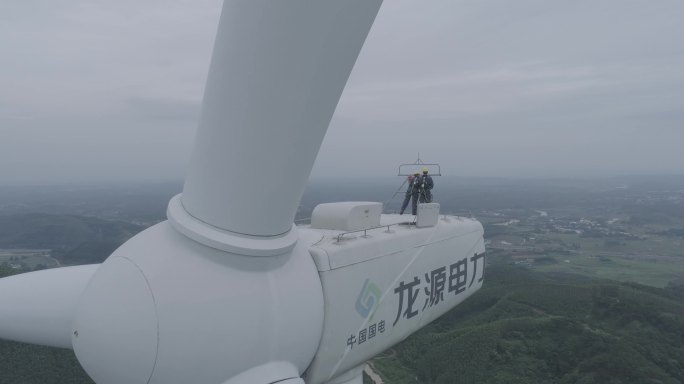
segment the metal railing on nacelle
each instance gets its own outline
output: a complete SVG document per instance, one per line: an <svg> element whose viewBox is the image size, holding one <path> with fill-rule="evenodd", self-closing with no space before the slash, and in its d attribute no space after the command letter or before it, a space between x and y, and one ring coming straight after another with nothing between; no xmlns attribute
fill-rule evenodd
<svg viewBox="0 0 684 384"><path fill-rule="evenodd" d="M349 235L350 234L363 232L365 234L361 237L368 238L368 231L385 228L387 228L386 233L391 233L390 228L394 226L405 225L410 225L415 224L415 218L413 221L409 221L379 226L366 228L364 229L353 231L349 231L341 233L336 236L336 242L339 243L345 235Z"/></svg>

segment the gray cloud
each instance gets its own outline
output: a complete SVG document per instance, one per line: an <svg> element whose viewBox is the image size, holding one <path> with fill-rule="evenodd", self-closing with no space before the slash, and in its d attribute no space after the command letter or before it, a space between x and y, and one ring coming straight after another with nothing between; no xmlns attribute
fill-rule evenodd
<svg viewBox="0 0 684 384"><path fill-rule="evenodd" d="M589 176L631 173L684 173L684 152L679 147L684 140L684 47L680 40L684 33L684 4L679 0L579 0L574 2L474 0L386 0L353 72L314 167L313 177L336 175L387 175L396 172L396 164L414 160L419 151L423 160L441 162L445 171L453 175L516 176ZM0 3L0 183L182 178L194 136L221 0L91 1L8 0Z"/></svg>
<svg viewBox="0 0 684 384"><path fill-rule="evenodd" d="M190 100L168 99L159 98L155 99L145 98L131 98L126 101L126 106L132 118L138 118L144 120L156 120L164 122L171 121L182 122L191 126L196 124L199 118L201 107L199 100Z"/></svg>

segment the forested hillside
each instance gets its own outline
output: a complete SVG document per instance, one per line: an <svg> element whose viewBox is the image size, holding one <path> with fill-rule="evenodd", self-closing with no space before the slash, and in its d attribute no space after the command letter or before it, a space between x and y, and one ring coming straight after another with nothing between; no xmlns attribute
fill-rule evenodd
<svg viewBox="0 0 684 384"><path fill-rule="evenodd" d="M472 383L601 383L684 383L684 301L664 290L632 284L593 280L578 276L542 274L511 266L495 266L488 269L486 283L480 292L455 309L393 349L373 360L374 366L389 383L433 383L437 384Z"/></svg>
<svg viewBox="0 0 684 384"><path fill-rule="evenodd" d="M30 345L0 340L0 362L0 384L92 384L93 382L82 369L71 350Z"/></svg>

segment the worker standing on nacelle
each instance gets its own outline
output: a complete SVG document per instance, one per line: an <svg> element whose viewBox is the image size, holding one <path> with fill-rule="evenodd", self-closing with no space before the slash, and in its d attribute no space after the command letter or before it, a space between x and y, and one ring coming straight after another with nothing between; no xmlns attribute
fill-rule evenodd
<svg viewBox="0 0 684 384"><path fill-rule="evenodd" d="M420 174L416 171L413 176L413 184L411 189L412 203L412 215L417 215L417 205L420 198L421 190Z"/></svg>
<svg viewBox="0 0 684 384"><path fill-rule="evenodd" d="M407 177L408 185L407 189L405 193L405 198L401 206L400 213L402 216L404 212L408 205L408 204L412 197L415 186L414 181L415 179L413 175L410 175ZM413 213L415 216L415 208L416 204L414 198L414 202Z"/></svg>
<svg viewBox="0 0 684 384"><path fill-rule="evenodd" d="M432 177L428 173L428 168L422 168L423 175L417 177L417 182L415 182L419 189L420 201L422 203L432 203L432 194L431 190L434 188L434 183Z"/></svg>

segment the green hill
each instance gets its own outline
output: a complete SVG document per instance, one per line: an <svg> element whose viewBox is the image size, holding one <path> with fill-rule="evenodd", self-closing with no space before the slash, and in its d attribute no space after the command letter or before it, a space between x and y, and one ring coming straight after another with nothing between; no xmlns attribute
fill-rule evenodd
<svg viewBox="0 0 684 384"><path fill-rule="evenodd" d="M38 346L0 340L0 384L90 384L94 383L80 366L71 350Z"/></svg>
<svg viewBox="0 0 684 384"><path fill-rule="evenodd" d="M19 248L44 249L52 249L52 256L67 264L73 265L77 264L100 263L125 241L142 230L142 226L124 222L104 220L92 217L69 215L32 214L0 216L0 248L13 249Z"/></svg>
<svg viewBox="0 0 684 384"><path fill-rule="evenodd" d="M509 266L495 266L488 269L485 286L472 298L382 356L373 360L373 364L389 384L414 383L583 383L684 383L684 301L660 289L631 284L592 280L578 276L541 274Z"/></svg>

